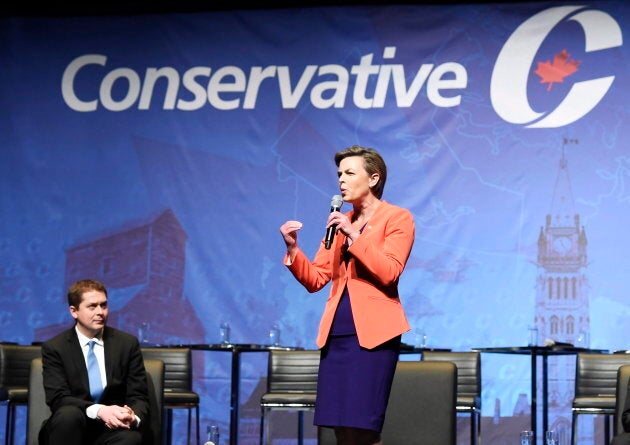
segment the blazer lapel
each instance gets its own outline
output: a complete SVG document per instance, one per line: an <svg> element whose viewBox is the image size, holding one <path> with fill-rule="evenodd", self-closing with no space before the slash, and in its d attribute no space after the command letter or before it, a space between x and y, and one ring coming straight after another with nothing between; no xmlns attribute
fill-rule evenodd
<svg viewBox="0 0 630 445"><path fill-rule="evenodd" d="M106 327L105 327L103 335L104 347L104 352L106 375L108 385L112 382L113 376L113 364L115 363L114 356L116 349L116 337L115 333Z"/></svg>
<svg viewBox="0 0 630 445"><path fill-rule="evenodd" d="M71 362L75 369L76 375L80 376L81 381L87 393L89 394L89 380L85 358L83 354L82 347L79 341L74 327L68 331L68 337L67 335L69 355Z"/></svg>

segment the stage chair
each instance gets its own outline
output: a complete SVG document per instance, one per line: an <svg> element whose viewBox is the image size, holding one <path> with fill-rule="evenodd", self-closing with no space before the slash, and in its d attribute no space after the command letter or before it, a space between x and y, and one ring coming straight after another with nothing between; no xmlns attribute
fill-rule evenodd
<svg viewBox="0 0 630 445"><path fill-rule="evenodd" d="M616 399L614 421L613 436L621 433L625 431L630 433L630 428L624 430L623 423L623 414L627 404L630 406L629 391L630 393L630 364L626 365L622 365L618 370L617 378ZM630 420L625 422L629 424Z"/></svg>
<svg viewBox="0 0 630 445"><path fill-rule="evenodd" d="M42 424L51 414L50 409L46 403L42 372L42 358L36 358L31 361L28 388L27 436L26 441L26 445L38 445L38 434Z"/></svg>
<svg viewBox="0 0 630 445"><path fill-rule="evenodd" d="M470 415L470 443L473 445L480 443L481 436L481 354L477 351L465 352L435 351L425 351L422 355L422 360L427 361L445 361L454 363L457 368L457 392L456 413L465 413Z"/></svg>
<svg viewBox="0 0 630 445"><path fill-rule="evenodd" d="M43 384L42 365L42 358L37 358L32 360L30 367L28 402L27 429L26 445L38 445L38 436L42 423L51 415L51 411L46 403L45 392ZM153 359L145 359L144 362L147 375L147 381L149 389L149 398L151 414L151 430L152 437L146 438L145 445L161 445L163 436L162 433L163 400L164 364L162 361Z"/></svg>
<svg viewBox="0 0 630 445"><path fill-rule="evenodd" d="M164 398L165 365L162 360L156 359L144 358L144 363L147 376L147 381L149 393L149 398L151 417L151 427L152 437L145 440L145 444L161 445L163 440L163 428Z"/></svg>
<svg viewBox="0 0 630 445"><path fill-rule="evenodd" d="M414 443L449 445L456 445L456 409L457 387L457 367L451 362L427 361L398 361L382 434L383 443L390 445L408 445Z"/></svg>
<svg viewBox="0 0 630 445"><path fill-rule="evenodd" d="M317 382L320 358L320 350L271 350L269 355L266 393L261 396L260 444L271 444L271 438L269 430L270 421L266 418L273 411L281 410L288 411L297 411L298 417L298 445L303 445L304 427L304 412L314 409L315 405Z"/></svg>
<svg viewBox="0 0 630 445"><path fill-rule="evenodd" d="M453 362L429 361L399 361L394 378L382 434L382 441L387 445L408 445L412 444L435 445L456 445L456 414L457 368ZM336 439L332 428L318 428L318 445L336 445Z"/></svg>
<svg viewBox="0 0 630 445"><path fill-rule="evenodd" d="M200 444L200 427L199 408L200 400L199 395L191 389L193 384L192 369L192 354L190 348L168 347L141 347L144 359L158 359L164 362L165 371L164 384L164 401L163 406L165 410L165 427L164 432L167 445L172 443L173 423L173 409L187 409L187 444L191 444L191 430L192 426L191 419L192 410L195 410L196 440L194 444Z"/></svg>
<svg viewBox="0 0 630 445"><path fill-rule="evenodd" d="M622 354L579 353L577 357L576 366L575 391L572 406L572 421L571 444L575 445L578 441L578 417L583 414L604 416L604 444L609 444L611 439L610 430L610 422L615 412L615 407L618 369L623 365L630 364L630 355Z"/></svg>
<svg viewBox="0 0 630 445"><path fill-rule="evenodd" d="M35 345L0 344L0 388L3 388L0 392L5 394L5 402L7 409L5 431L5 445L12 445L14 441L17 410L18 406L27 406L28 402L28 391L30 364L33 358L41 357L41 346Z"/></svg>

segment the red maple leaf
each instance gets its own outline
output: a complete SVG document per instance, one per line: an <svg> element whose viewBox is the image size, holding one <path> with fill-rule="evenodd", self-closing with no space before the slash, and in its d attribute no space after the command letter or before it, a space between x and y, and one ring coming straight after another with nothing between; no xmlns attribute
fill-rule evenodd
<svg viewBox="0 0 630 445"><path fill-rule="evenodd" d="M565 77L570 75L578 71L578 65L582 62L573 60L569 60L570 55L564 48L562 52L554 56L553 63L549 61L543 62L538 62L538 68L533 72L541 78L540 83L548 83L547 91L549 91L554 83L562 83Z"/></svg>

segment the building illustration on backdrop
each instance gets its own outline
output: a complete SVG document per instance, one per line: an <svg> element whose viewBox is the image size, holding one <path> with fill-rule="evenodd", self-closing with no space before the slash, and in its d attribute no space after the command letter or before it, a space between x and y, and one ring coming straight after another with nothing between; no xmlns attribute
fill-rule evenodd
<svg viewBox="0 0 630 445"><path fill-rule="evenodd" d="M157 216L107 234L101 234L66 248L66 267L64 281L65 290L76 280L88 278L98 279L108 287L110 312L108 325L136 334L141 326L145 326L144 339L151 343L174 344L204 342L204 328L193 307L184 296L186 234L172 210L168 209ZM70 321L40 328L35 333L36 340L44 340L68 328Z"/></svg>
<svg viewBox="0 0 630 445"><path fill-rule="evenodd" d="M575 209L567 159L563 153L558 165L556 180L551 195L550 209L540 230L537 242L535 305L533 325L538 331L538 345L542 345L547 339L587 348L590 330L587 240L586 232ZM560 445L570 444L571 420L571 409L574 392L576 355L559 355L548 357L548 424L550 429L560 432ZM482 417L482 433L484 441L497 445L507 445L513 443L510 438L516 431L529 428L530 415L538 415L531 412L531 403L526 394L521 394L513 408L511 416L500 417L500 399L495 400L494 417ZM592 418L588 421L586 416L580 423L578 434L579 443L593 443L598 433ZM466 442L459 439L458 433L458 445Z"/></svg>
<svg viewBox="0 0 630 445"><path fill-rule="evenodd" d="M541 228L538 240L536 291L534 326L538 331L538 344L551 340L567 343L582 347L589 347L588 341L590 329L588 282L587 271L588 265L586 232L575 209L567 160L563 152L560 162L552 197L550 213L546 215L545 224ZM550 357L548 361L548 394L549 428L557 430L571 431L571 406L574 393L576 355ZM580 437L592 444L593 436L593 426L584 421L580 430Z"/></svg>

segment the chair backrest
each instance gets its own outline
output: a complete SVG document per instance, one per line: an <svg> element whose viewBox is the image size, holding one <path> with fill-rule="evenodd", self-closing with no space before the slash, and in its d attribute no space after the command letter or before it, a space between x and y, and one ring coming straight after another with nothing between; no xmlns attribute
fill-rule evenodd
<svg viewBox="0 0 630 445"><path fill-rule="evenodd" d="M190 348L148 347L141 347L142 352L144 359L156 359L161 360L164 364L164 388L168 390L191 391L193 386L192 379L192 356Z"/></svg>
<svg viewBox="0 0 630 445"><path fill-rule="evenodd" d="M451 362L455 364L457 368L457 393L458 403L474 404L477 409L481 409L481 355L479 351L462 352L440 351L425 351L422 355L422 360L427 361L442 361Z"/></svg>
<svg viewBox="0 0 630 445"><path fill-rule="evenodd" d="M613 434L616 435L625 432L630 433L630 364L626 365L622 365L618 370L617 378L616 397L615 418ZM629 411L624 419L623 414L627 409Z"/></svg>
<svg viewBox="0 0 630 445"><path fill-rule="evenodd" d="M607 404L610 409L614 408L617 383L617 374L619 367L626 364L630 364L630 354L622 354L580 353L577 357L576 367L575 388L575 398L582 398L586 397L591 398L607 399Z"/></svg>
<svg viewBox="0 0 630 445"><path fill-rule="evenodd" d="M51 414L50 409L46 403L45 393L43 384L42 363L42 358L36 358L31 361L30 368L30 375L28 387L28 403L27 426L27 445L38 445L38 435L42 424Z"/></svg>
<svg viewBox="0 0 630 445"><path fill-rule="evenodd" d="M454 445L456 441L456 413L457 367L453 362L431 361L399 361L396 368L382 433L383 444L392 445L407 445L415 443L447 445Z"/></svg>
<svg viewBox="0 0 630 445"><path fill-rule="evenodd" d="M31 362L34 358L41 357L41 346L35 345L0 344L0 386L7 388L28 388Z"/></svg>
<svg viewBox="0 0 630 445"><path fill-rule="evenodd" d="M147 376L147 381L149 393L149 399L151 415L151 436L144 439L144 445L161 445L163 437L162 431L163 419L163 406L165 370L165 365L162 360L145 358L144 363Z"/></svg>
<svg viewBox="0 0 630 445"><path fill-rule="evenodd" d="M38 445L38 435L42 424L51 414L50 409L46 403L45 392L43 384L43 370L41 358L36 358L31 361L30 370L28 398L27 431L27 445ZM162 431L164 366L163 361L152 359L145 359L144 361L148 384L151 415L150 437L145 438L144 445L160 445L162 441Z"/></svg>
<svg viewBox="0 0 630 445"><path fill-rule="evenodd" d="M271 350L268 364L267 385L267 392L300 392L315 393L317 388L317 378L319 370L320 354L320 350Z"/></svg>

